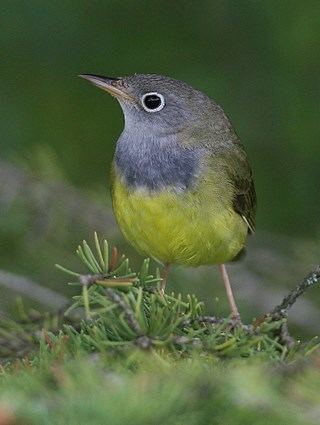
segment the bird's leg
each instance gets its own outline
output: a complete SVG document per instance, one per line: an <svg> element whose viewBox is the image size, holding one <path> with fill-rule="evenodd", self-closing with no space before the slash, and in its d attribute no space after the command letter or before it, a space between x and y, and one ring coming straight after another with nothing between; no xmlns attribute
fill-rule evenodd
<svg viewBox="0 0 320 425"><path fill-rule="evenodd" d="M232 319L233 319L237 322L241 322L240 314L239 313L233 294L228 274L226 268L224 264L220 264L219 267L223 280L227 295L228 300L232 315Z"/></svg>
<svg viewBox="0 0 320 425"><path fill-rule="evenodd" d="M163 272L162 275L162 280L160 284L160 290L163 295L164 295L167 282L169 270L170 265L167 262L164 266Z"/></svg>

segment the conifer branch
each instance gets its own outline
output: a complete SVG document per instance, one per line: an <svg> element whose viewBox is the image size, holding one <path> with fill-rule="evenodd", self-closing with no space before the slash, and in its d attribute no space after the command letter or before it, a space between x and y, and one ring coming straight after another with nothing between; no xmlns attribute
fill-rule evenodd
<svg viewBox="0 0 320 425"><path fill-rule="evenodd" d="M108 288L104 291L109 298L109 299L119 306L122 311L123 311L125 319L131 328L137 335L141 336L142 332L138 322L135 317L134 313L130 307L124 300L125 299L121 298L120 294L115 292L112 288Z"/></svg>
<svg viewBox="0 0 320 425"><path fill-rule="evenodd" d="M212 353L221 356L237 353L248 355L263 350L284 357L296 346L296 341L289 335L286 318L288 310L302 293L320 279L320 271L319 267L289 294L270 314L251 324L236 326L232 319L203 315L203 305L193 294L184 298L179 294L165 294L161 296L159 291L161 279L158 271L154 277L149 271L149 259L144 261L138 274L131 271L128 258L119 255L115 247L110 249L106 240L100 244L97 234L94 235L95 253L85 241L77 249L78 256L90 274L82 274L60 267L61 270L78 279L78 285L82 285L82 294L74 297L74 302L65 314L79 307L84 309L87 321L81 322L80 329L76 329L72 326L66 326L64 331L70 342L91 352L93 348L98 351L103 351L106 347L120 350L124 346L138 346L143 349L165 347L175 353L185 353L200 349L205 353Z"/></svg>

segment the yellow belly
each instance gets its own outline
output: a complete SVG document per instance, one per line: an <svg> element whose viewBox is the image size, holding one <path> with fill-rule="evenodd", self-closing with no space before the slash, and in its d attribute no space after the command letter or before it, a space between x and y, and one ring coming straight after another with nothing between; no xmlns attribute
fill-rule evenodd
<svg viewBox="0 0 320 425"><path fill-rule="evenodd" d="M114 176L112 189L113 205L117 221L126 239L142 254L153 258L163 263L169 263L190 266L197 266L205 264L220 264L232 260L244 246L247 233L247 226L241 217L232 210L232 201L228 199L228 192L222 197L212 197L213 192L202 190L178 193L170 190L166 190L152 194L142 190L128 190L118 178Z"/></svg>

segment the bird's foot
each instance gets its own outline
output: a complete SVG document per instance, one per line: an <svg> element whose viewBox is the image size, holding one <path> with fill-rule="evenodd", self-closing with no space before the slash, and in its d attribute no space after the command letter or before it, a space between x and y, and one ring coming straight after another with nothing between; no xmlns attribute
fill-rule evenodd
<svg viewBox="0 0 320 425"><path fill-rule="evenodd" d="M230 319L230 329L232 330L236 328L243 327L243 323L239 314L233 314Z"/></svg>

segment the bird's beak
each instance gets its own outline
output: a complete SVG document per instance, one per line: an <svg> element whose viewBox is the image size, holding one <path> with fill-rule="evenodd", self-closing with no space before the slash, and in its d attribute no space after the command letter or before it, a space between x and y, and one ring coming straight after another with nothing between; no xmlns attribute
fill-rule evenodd
<svg viewBox="0 0 320 425"><path fill-rule="evenodd" d="M121 78L108 77L91 74L80 74L79 77L83 78L91 83L96 86L106 91L118 99L121 100L133 101L134 99L130 94L123 86Z"/></svg>

